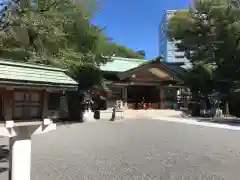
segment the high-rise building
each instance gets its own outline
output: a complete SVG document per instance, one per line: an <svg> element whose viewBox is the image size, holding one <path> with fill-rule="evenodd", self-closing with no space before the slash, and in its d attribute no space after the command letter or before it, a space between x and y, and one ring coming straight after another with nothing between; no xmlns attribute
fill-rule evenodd
<svg viewBox="0 0 240 180"><path fill-rule="evenodd" d="M167 35L167 24L170 18L174 16L174 14L179 10L166 10L166 11L163 16L161 23L160 21L159 32L159 56L163 56L164 58L164 62L169 63L175 63L180 62L178 63L183 63L187 62L187 60L184 55L184 52L180 51L176 46L176 42L169 41Z"/></svg>

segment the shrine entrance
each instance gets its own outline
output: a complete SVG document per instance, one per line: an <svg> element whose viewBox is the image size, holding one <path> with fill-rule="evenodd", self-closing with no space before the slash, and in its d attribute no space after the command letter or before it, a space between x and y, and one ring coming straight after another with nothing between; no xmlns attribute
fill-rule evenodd
<svg viewBox="0 0 240 180"><path fill-rule="evenodd" d="M183 80L178 77L176 73L171 70L160 61L158 60L142 63L141 65L123 72L105 72L105 79L107 80L108 88L110 91L109 95L107 98L108 103L108 107L113 107L117 100L122 100L125 109L160 109L171 108L176 107L177 99L177 89L172 87L180 87L184 85ZM164 90L165 92L166 87L171 87L166 90L166 99Z"/></svg>
<svg viewBox="0 0 240 180"><path fill-rule="evenodd" d="M128 81L128 85L124 86L127 90L124 102L127 102L127 107L131 109L161 109L168 108L168 102L165 102L165 97L164 88L170 84L180 85L184 82L180 79L170 70L166 67L159 61L153 61L144 64L136 68L118 74L119 78L123 81L123 80ZM172 102L172 104L177 103L177 99L176 102ZM165 103L167 105L165 108Z"/></svg>
<svg viewBox="0 0 240 180"><path fill-rule="evenodd" d="M127 88L128 94L127 100L129 105L131 104L133 109L144 109L146 105L146 108L158 108L158 105L160 100L159 89L155 86L143 86L137 85L135 86L130 86Z"/></svg>

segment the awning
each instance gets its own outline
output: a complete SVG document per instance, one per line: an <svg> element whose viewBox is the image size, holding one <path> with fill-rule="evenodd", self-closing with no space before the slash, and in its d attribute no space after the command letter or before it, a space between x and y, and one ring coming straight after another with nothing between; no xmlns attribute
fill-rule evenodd
<svg viewBox="0 0 240 180"><path fill-rule="evenodd" d="M68 76L63 69L50 67L46 66L29 64L25 63L21 63L3 60L0 60L0 85L3 86L30 86L46 88L51 88L72 89L77 89L78 85L78 83Z"/></svg>

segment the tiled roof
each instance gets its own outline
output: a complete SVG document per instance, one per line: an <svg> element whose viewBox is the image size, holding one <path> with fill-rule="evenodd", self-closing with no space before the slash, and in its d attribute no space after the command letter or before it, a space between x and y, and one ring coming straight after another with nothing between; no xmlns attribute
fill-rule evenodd
<svg viewBox="0 0 240 180"><path fill-rule="evenodd" d="M150 61L142 59L121 58L119 57L112 57L112 61L107 63L104 65L100 67L102 71L109 72L123 73L127 71L131 70L145 64L156 61L160 61L165 68L169 70L172 74L179 78L183 78L186 72L186 70L180 66L184 65L181 63L166 63L162 62L159 60L152 60Z"/></svg>
<svg viewBox="0 0 240 180"><path fill-rule="evenodd" d="M178 75L183 76L185 75L186 71L185 69L180 66L184 65L181 63L163 63L163 65Z"/></svg>
<svg viewBox="0 0 240 180"><path fill-rule="evenodd" d="M40 65L36 65L23 63L13 62L4 60L0 60L0 84L7 84L28 85L32 85L60 87L68 88L69 87L77 87L78 83L65 74L65 70L57 68L49 67Z"/></svg>
<svg viewBox="0 0 240 180"><path fill-rule="evenodd" d="M141 59L126 58L118 57L111 57L112 59L112 61L105 64L99 67L103 71L120 72L124 72L137 67L146 62L147 62L147 60Z"/></svg>

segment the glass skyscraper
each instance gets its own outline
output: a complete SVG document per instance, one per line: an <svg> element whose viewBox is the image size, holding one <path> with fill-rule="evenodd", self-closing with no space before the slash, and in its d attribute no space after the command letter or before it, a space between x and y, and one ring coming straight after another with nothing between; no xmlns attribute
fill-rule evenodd
<svg viewBox="0 0 240 180"><path fill-rule="evenodd" d="M186 63L187 61L187 60L184 55L184 52L180 51L179 50L176 46L176 42L172 42L168 40L167 33L167 24L170 18L174 16L174 14L179 10L166 10L160 23L159 28L159 56L163 56L164 60L164 62L169 63L178 63L176 62L182 63Z"/></svg>

